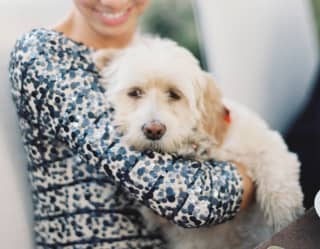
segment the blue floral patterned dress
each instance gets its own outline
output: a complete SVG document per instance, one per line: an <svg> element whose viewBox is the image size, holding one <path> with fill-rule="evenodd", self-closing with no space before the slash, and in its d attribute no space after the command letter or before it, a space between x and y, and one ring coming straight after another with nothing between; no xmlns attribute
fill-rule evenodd
<svg viewBox="0 0 320 249"><path fill-rule="evenodd" d="M34 207L34 227L36 248L75 248L79 249L100 248L164 248L165 244L160 234L148 230L143 224L138 205L145 205L172 222L187 228L220 223L233 217L238 212L242 194L242 180L235 167L229 163L213 161L199 162L185 159L177 155L163 154L151 151L138 152L121 143L111 124L114 111L105 98L104 90L99 84L100 77L91 57L93 49L69 39L59 32L45 29L35 29L19 38L12 52L9 69L13 97L18 113L24 146L28 157L28 169Z"/></svg>

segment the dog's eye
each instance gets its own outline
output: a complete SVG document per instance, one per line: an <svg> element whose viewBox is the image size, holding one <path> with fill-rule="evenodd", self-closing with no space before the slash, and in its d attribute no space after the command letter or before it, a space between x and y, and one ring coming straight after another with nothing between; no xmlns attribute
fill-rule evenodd
<svg viewBox="0 0 320 249"><path fill-rule="evenodd" d="M170 99L175 100L179 100L181 99L181 95L176 91L172 89L171 88L168 92L168 95Z"/></svg>
<svg viewBox="0 0 320 249"><path fill-rule="evenodd" d="M143 92L140 88L132 88L134 89L130 89L128 93L128 96L135 98L140 98L142 96Z"/></svg>

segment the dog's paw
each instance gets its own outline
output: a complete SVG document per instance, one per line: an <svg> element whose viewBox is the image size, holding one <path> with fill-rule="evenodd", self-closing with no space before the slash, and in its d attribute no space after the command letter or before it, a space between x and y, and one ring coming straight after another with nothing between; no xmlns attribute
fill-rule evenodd
<svg viewBox="0 0 320 249"><path fill-rule="evenodd" d="M295 208L290 210L282 211L282 212L278 210L278 212L276 212L272 215L270 215L268 222L269 225L271 225L275 233L286 227L291 223L303 215L305 210L304 209L303 207L298 207L300 208Z"/></svg>
<svg viewBox="0 0 320 249"><path fill-rule="evenodd" d="M214 158L215 159L220 159L217 157L219 157L217 153L216 144L214 140L211 139L213 138L204 135L202 136L200 135L197 140L194 144L195 151L195 155L197 159L206 160Z"/></svg>
<svg viewBox="0 0 320 249"><path fill-rule="evenodd" d="M177 154L182 156L186 158L192 159L196 158L196 151L195 146L197 145L188 144L186 144L184 145L177 150Z"/></svg>
<svg viewBox="0 0 320 249"><path fill-rule="evenodd" d="M286 196L283 198L271 198L265 199L266 203L261 207L267 220L268 225L272 227L275 232L277 232L287 226L294 221L304 214L305 209L302 204L302 198L298 194L295 199L293 194L291 197Z"/></svg>

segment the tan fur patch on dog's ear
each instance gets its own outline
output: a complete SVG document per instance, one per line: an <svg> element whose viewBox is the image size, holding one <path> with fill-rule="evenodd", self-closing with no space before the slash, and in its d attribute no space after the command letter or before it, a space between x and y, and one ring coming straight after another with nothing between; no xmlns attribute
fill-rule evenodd
<svg viewBox="0 0 320 249"><path fill-rule="evenodd" d="M205 88L201 90L199 104L201 112L201 125L203 130L211 136L212 136L215 141L217 145L221 145L226 134L229 124L225 121L226 109L222 102L220 90L217 87L210 75L206 73L205 77L206 81Z"/></svg>
<svg viewBox="0 0 320 249"><path fill-rule="evenodd" d="M106 67L119 51L118 49L114 49L110 48L112 49L103 49L99 50L93 54L93 60L95 64L99 71Z"/></svg>

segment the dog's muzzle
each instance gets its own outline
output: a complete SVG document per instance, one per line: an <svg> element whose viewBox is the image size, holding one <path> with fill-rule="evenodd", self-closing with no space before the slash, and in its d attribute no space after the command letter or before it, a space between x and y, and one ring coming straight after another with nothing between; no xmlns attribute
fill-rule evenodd
<svg viewBox="0 0 320 249"><path fill-rule="evenodd" d="M160 122L155 120L152 121L147 123L142 126L142 130L144 134L148 139L153 140L158 140L165 134L166 130L166 126Z"/></svg>

